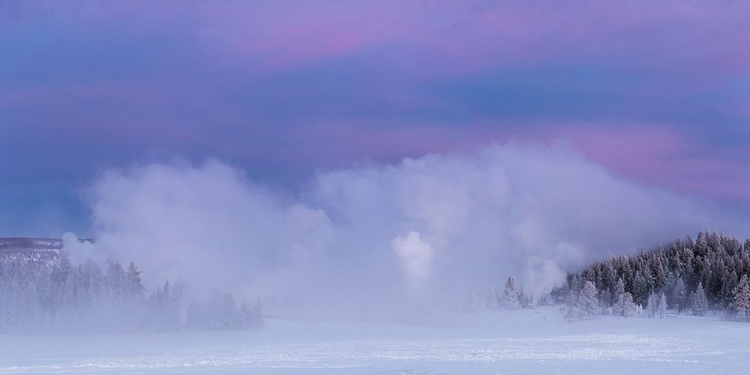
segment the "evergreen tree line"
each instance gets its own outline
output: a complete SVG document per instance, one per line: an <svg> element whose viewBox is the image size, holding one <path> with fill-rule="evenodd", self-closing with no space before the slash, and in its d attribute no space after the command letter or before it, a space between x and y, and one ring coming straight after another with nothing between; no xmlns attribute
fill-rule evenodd
<svg viewBox="0 0 750 375"><path fill-rule="evenodd" d="M165 332L186 329L216 330L233 329L256 329L262 327L262 311L259 301L252 309L244 302L238 307L232 295L216 291L206 300L194 299L186 306L187 292L184 282L166 282L148 293L141 279L141 272L132 261L126 269L117 261L109 261L104 271L96 261L89 260L77 266L72 264L67 253L63 252L56 258L48 259L32 258L20 252L0 256L0 334L116 333L153 332Z"/></svg>
<svg viewBox="0 0 750 375"><path fill-rule="evenodd" d="M552 293L557 299L566 303L568 311L566 315L571 318L601 313L632 316L646 308L650 317L664 317L666 309L703 316L710 310L721 313L725 318L750 322L750 239L742 243L734 237L704 231L699 233L695 242L689 237L649 251L641 251L638 255L614 257L591 266L579 273L569 274L565 285Z"/></svg>

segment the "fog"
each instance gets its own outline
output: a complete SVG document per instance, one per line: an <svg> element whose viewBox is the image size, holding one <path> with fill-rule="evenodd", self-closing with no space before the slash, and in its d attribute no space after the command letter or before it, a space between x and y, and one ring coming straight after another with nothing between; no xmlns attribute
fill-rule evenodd
<svg viewBox="0 0 750 375"><path fill-rule="evenodd" d="M516 275L525 289L540 295L562 282L566 273L608 256L635 251L711 228L746 237L746 220L700 200L623 179L584 159L569 147L522 144L492 145L464 154L433 154L392 164L368 164L321 170L294 192L249 179L239 167L213 158L197 164L183 161L105 170L91 182L86 195L92 214L96 244L74 245L69 234L65 243L73 257L136 261L148 283L184 279L192 290L203 292L215 286L247 298L261 297L269 310L280 313L305 312L381 311L407 306L450 305L462 300L468 292L483 292L502 285L508 276Z"/></svg>

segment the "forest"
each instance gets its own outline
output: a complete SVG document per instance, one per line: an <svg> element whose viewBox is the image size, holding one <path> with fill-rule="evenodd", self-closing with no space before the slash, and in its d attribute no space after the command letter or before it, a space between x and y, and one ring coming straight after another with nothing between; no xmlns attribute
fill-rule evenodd
<svg viewBox="0 0 750 375"><path fill-rule="evenodd" d="M56 256L35 256L21 252L0 254L0 334L132 333L139 332L168 332L182 330L227 330L258 329L263 326L263 310L259 299L252 304L236 300L232 294L214 290L205 298L190 297L186 285L181 281L165 282L149 291L144 284L138 267L132 262L126 267L114 260L107 262L105 270L93 259L74 266L68 254L62 251ZM482 303L489 308L532 308L537 304L560 303L568 320L591 318L596 315L620 315L626 317L647 313L649 317L665 317L668 312L697 315L713 314L729 320L750 321L750 240L741 242L736 238L715 232L701 231L694 242L689 236L638 254L617 256L595 263L579 272L569 274L563 286L539 298L523 290L512 276L508 279L503 292L493 289L486 302L481 302L474 294L470 295L466 304L468 312L477 311Z"/></svg>
<svg viewBox="0 0 750 375"><path fill-rule="evenodd" d="M688 237L675 241L670 244L629 256L624 255L596 263L578 273L569 273L566 284L552 293L558 300L567 304L566 314L571 318L602 314L632 316L646 308L649 315L663 317L666 310L702 316L710 313L731 320L750 321L750 239L742 243L736 238L715 232L701 231L694 242Z"/></svg>
<svg viewBox="0 0 750 375"><path fill-rule="evenodd" d="M146 289L137 266L132 262L125 268L116 260L108 261L105 271L95 261L89 260L75 266L71 262L68 254L64 252L55 257L36 257L20 252L5 254L0 254L0 334L46 334L165 332L187 329L216 330L259 329L263 323L263 312L259 300L252 307L246 302L238 303L232 294L213 291L207 299L190 298L184 282L166 282L150 291Z"/></svg>

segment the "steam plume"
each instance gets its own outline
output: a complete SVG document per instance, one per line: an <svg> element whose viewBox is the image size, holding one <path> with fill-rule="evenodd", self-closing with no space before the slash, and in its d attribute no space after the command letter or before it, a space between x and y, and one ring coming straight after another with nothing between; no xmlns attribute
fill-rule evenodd
<svg viewBox="0 0 750 375"><path fill-rule="evenodd" d="M272 298L278 303L324 304L357 303L368 306L413 296L416 290L423 295L461 296L468 291L500 286L508 275L517 275L526 288L540 294L562 281L567 270L577 269L596 259L647 247L713 227L736 232L746 221L691 198L618 178L565 147L494 145L469 154L429 155L392 165L374 165L319 171L300 192L287 192L260 186L246 177L240 169L214 159L198 165L183 163L146 165L106 171L92 185L89 195L96 229L97 251L135 262L153 279L184 278L197 288L216 285L235 292Z"/></svg>

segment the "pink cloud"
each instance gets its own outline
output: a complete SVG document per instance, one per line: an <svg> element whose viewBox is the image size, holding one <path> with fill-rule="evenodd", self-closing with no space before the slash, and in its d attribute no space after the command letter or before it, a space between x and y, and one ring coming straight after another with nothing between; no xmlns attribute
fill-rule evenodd
<svg viewBox="0 0 750 375"><path fill-rule="evenodd" d="M479 71L509 64L542 63L561 58L577 58L581 52L593 57L622 58L628 61L641 54L649 54L649 61L669 66L695 53L696 48L713 51L703 65L710 70L747 68L746 49L739 46L747 44L750 26L736 18L737 9L718 5L671 2L650 3L642 6L636 3L620 4L583 1L566 4L563 10L553 4L500 2L495 6L480 7L469 2L368 2L346 3L294 2L244 6L248 3L220 3L196 9L198 34L205 43L218 47L217 52L233 62L259 61L264 68L275 69L337 58L379 48L390 48L390 56L381 56L415 72L450 73ZM723 41L719 44L706 45L705 40ZM661 31L651 35L653 28Z"/></svg>
<svg viewBox="0 0 750 375"><path fill-rule="evenodd" d="M478 147L494 142L502 143L511 141L550 144L567 144L592 162L629 180L642 182L692 195L709 197L722 202L750 202L750 190L742 187L750 185L746 166L729 151L725 154L716 152L675 131L659 125L638 125L608 126L582 125L534 126L537 130L529 133L522 124L506 126L501 130L491 126L475 126L465 129L428 124L403 124L391 123L386 126L350 124L311 124L285 139L295 145L294 152L282 154L272 152L264 156L287 165L303 163L315 166L334 166L344 163L371 159L381 161L397 161L404 157L416 157L431 153L470 152Z"/></svg>
<svg viewBox="0 0 750 375"><path fill-rule="evenodd" d="M711 197L725 202L750 201L750 190L738 188L750 183L746 166L734 157L731 149L724 153L705 147L713 147L712 144L703 145L685 135L662 126L644 124L618 127L574 126L565 126L544 132L540 137L546 140L565 140L592 161L629 179L645 182L690 194Z"/></svg>
<svg viewBox="0 0 750 375"><path fill-rule="evenodd" d="M156 33L178 33L192 39L212 62L221 66L252 66L259 73L317 63L365 52L376 54L376 59L417 75L472 73L520 64L540 64L578 59L603 59L635 69L642 64L655 64L667 73L689 68L705 74L728 74L746 71L750 65L750 25L743 16L750 13L750 3L686 3L682 1L607 2L580 0L565 3L504 1L494 2L452 1L441 2L397 1L320 2L306 1L171 2L143 2L81 3L75 6L25 4L33 14L44 13L70 22L117 26L120 31L146 36Z"/></svg>
<svg viewBox="0 0 750 375"><path fill-rule="evenodd" d="M248 2L199 2L188 5L178 2L117 2L72 6L26 4L38 14L40 7L59 19L116 27L119 32L147 35L176 32L190 41L212 64L251 69L236 69L262 75L272 71L297 68L366 53L370 64L408 71L405 79L479 72L511 66L542 64L563 65L576 58L583 69L590 60L596 66L629 71L627 77L636 79L653 74L672 75L676 86L652 84L622 85L640 100L672 94L680 87L711 92L727 82L715 79L717 75L733 78L750 70L750 38L750 3L723 4L639 1L623 3L578 0L564 3L500 2L488 5L463 1L449 2L376 1L358 2ZM743 161L709 149L686 136L658 124L592 124L583 126L534 124L531 136L520 124L499 130L491 124L462 128L409 123L373 124L313 124L300 126L290 135L281 136L270 130L262 136L275 137L295 152L287 154L271 147L251 151L229 136L200 140L200 135L179 122L179 113L151 130L146 122L119 127L117 137L137 143L159 131L164 138L181 137L189 144L208 143L207 148L226 150L229 155L249 155L294 163L317 160L324 164L368 157L388 159L434 152L457 151L491 141L522 137L535 141L549 142L564 139L592 160L624 176L692 193L746 199L750 197L737 181L747 174ZM44 102L52 112L90 100L106 99L112 103L128 103L130 112L151 113L156 121L164 106L179 102L183 107L214 106L206 113L218 113L204 122L228 123L253 120L215 102L206 104L204 88L160 80L156 82L105 82L59 86L42 85L0 92L0 107L16 108ZM83 123L74 129L84 134L110 135L104 127L123 120L95 110L72 115ZM454 103L427 102L421 95L398 91L399 82L387 82L396 87L392 102L404 109L428 106L450 106ZM750 119L743 95L722 102L720 111ZM49 128L72 132L52 122ZM263 133L262 124L252 130Z"/></svg>

